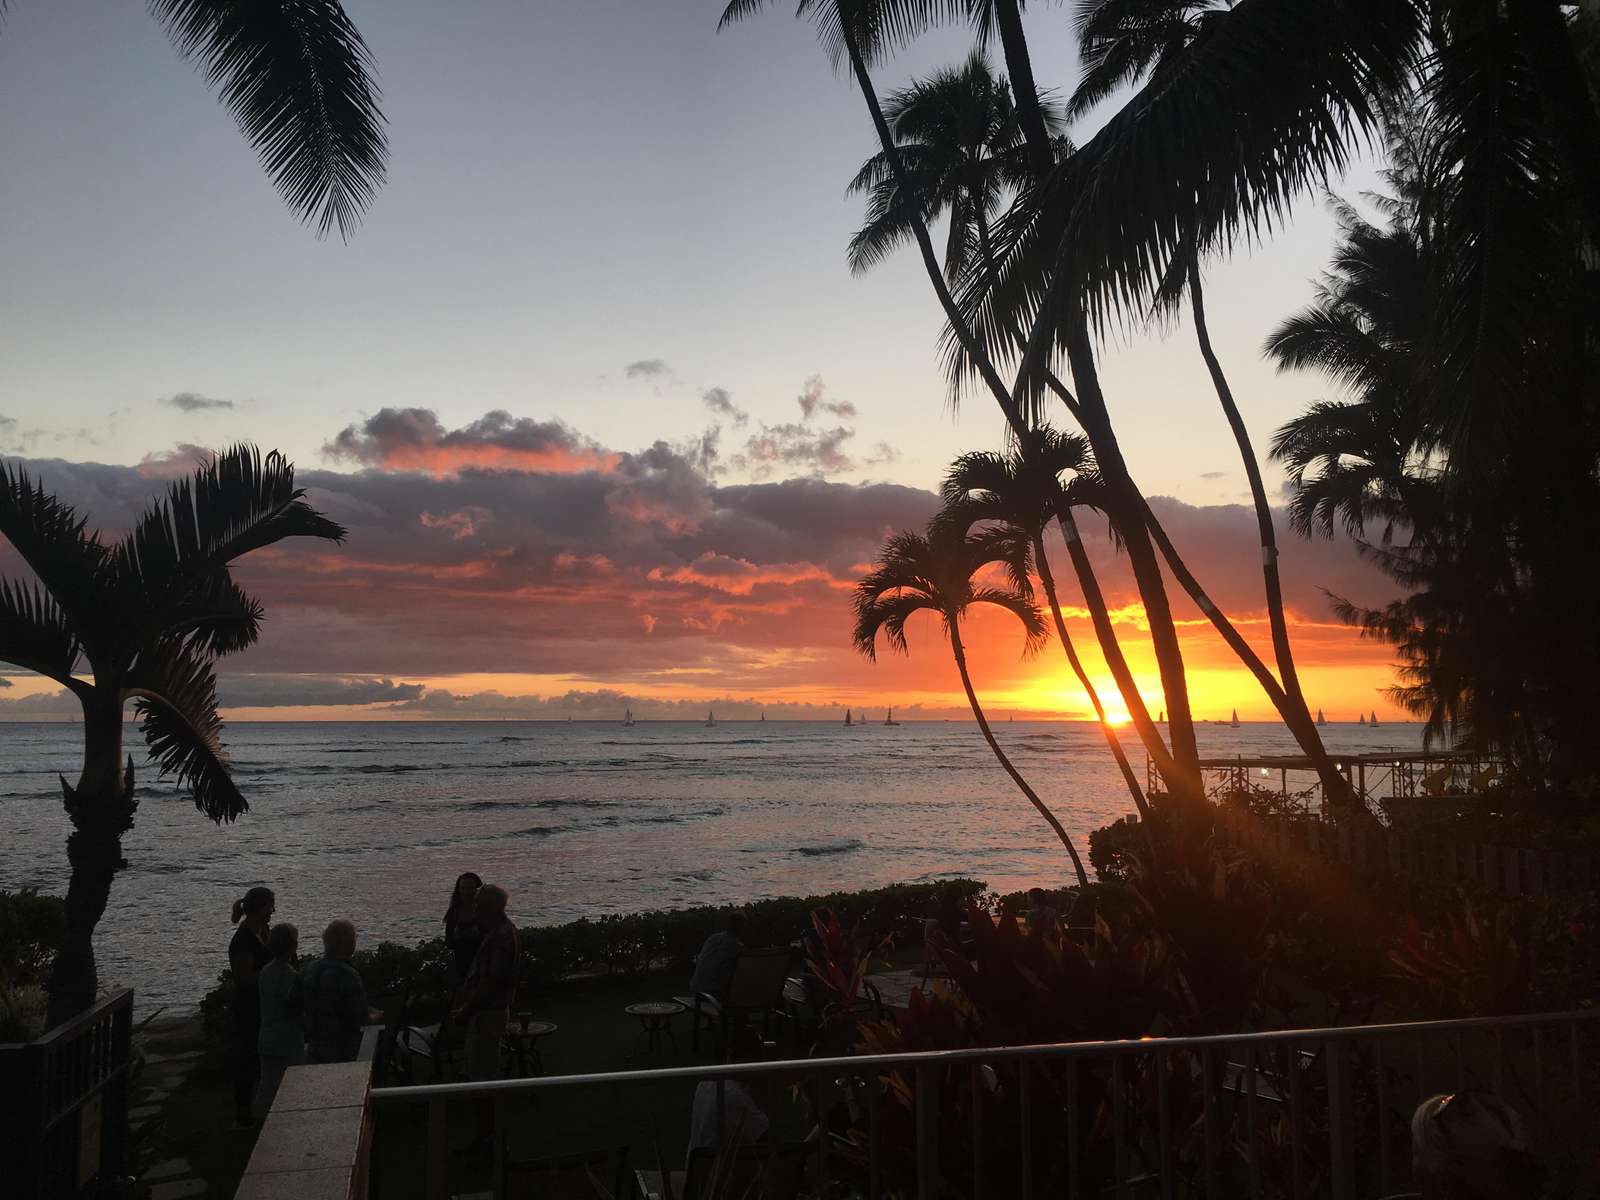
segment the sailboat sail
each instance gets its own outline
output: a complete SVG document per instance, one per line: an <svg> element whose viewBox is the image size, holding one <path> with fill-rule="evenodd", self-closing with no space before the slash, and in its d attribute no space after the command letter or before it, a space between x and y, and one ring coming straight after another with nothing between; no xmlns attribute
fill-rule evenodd
<svg viewBox="0 0 1600 1200"><path fill-rule="evenodd" d="M1234 709L1231 716L1230 724L1232 728L1240 728L1240 723L1236 708Z"/></svg>
<svg viewBox="0 0 1600 1200"><path fill-rule="evenodd" d="M706 727L714 727L716 723L714 716L714 711L708 711L708 717L705 723Z"/></svg>
<svg viewBox="0 0 1600 1200"><path fill-rule="evenodd" d="M1368 721L1369 726L1376 728L1379 724L1375 710L1374 710L1371 715L1369 722Z"/></svg>
<svg viewBox="0 0 1600 1200"><path fill-rule="evenodd" d="M853 723L851 712L848 707L845 714L844 723L845 727L851 727Z"/></svg>
<svg viewBox="0 0 1600 1200"><path fill-rule="evenodd" d="M1319 709L1317 713L1316 722L1316 726L1325 726L1327 721L1323 710Z"/></svg>
<svg viewBox="0 0 1600 1200"><path fill-rule="evenodd" d="M630 708L625 710L625 713L623 723L625 727L629 727L633 726L635 722Z"/></svg>
<svg viewBox="0 0 1600 1200"><path fill-rule="evenodd" d="M884 725L887 726L898 726L899 722L894 720L892 706L887 710Z"/></svg>

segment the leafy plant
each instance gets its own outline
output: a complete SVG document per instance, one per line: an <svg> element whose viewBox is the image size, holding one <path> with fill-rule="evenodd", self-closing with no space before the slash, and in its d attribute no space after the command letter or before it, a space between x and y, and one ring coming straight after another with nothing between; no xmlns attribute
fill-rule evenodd
<svg viewBox="0 0 1600 1200"><path fill-rule="evenodd" d="M1531 957L1516 930L1516 913L1510 905L1501 905L1490 911L1483 910L1463 896L1438 927L1426 928L1413 917L1406 920L1388 957L1396 977L1421 992L1435 1011L1442 1005L1462 1015L1486 1017L1526 1011L1533 980Z"/></svg>

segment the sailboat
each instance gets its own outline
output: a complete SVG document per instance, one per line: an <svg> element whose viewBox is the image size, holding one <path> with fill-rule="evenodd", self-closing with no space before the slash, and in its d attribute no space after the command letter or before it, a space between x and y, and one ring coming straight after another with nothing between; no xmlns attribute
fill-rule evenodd
<svg viewBox="0 0 1600 1200"><path fill-rule="evenodd" d="M714 716L714 712L708 710L708 717L705 723L705 727L716 727L716 722Z"/></svg>
<svg viewBox="0 0 1600 1200"><path fill-rule="evenodd" d="M633 716L631 712L631 708L625 710L623 722L624 727L632 727L635 723Z"/></svg>
<svg viewBox="0 0 1600 1200"><path fill-rule="evenodd" d="M893 719L892 706L887 710L884 725L887 726L897 726L901 723Z"/></svg>
<svg viewBox="0 0 1600 1200"><path fill-rule="evenodd" d="M851 710L847 707L844 720L844 726L848 728L852 727L854 723L852 719Z"/></svg>
<svg viewBox="0 0 1600 1200"><path fill-rule="evenodd" d="M764 710L760 716L760 722L765 722L765 715Z"/></svg>
<svg viewBox="0 0 1600 1200"><path fill-rule="evenodd" d="M1162 724L1166 724L1166 717L1164 708L1160 710L1158 718L1158 723Z"/></svg>
<svg viewBox="0 0 1600 1200"><path fill-rule="evenodd" d="M1240 723L1236 709L1234 709L1231 716L1230 725L1233 728L1240 728Z"/></svg>
<svg viewBox="0 0 1600 1200"><path fill-rule="evenodd" d="M1358 725L1362 726L1366 726L1366 719L1364 714L1358 714Z"/></svg>
<svg viewBox="0 0 1600 1200"><path fill-rule="evenodd" d="M1375 710L1374 710L1371 715L1370 719L1368 723L1370 727L1376 728L1379 724Z"/></svg>
<svg viewBox="0 0 1600 1200"><path fill-rule="evenodd" d="M1324 712L1319 708L1316 718L1316 725L1320 727L1322 726L1326 726L1327 722Z"/></svg>

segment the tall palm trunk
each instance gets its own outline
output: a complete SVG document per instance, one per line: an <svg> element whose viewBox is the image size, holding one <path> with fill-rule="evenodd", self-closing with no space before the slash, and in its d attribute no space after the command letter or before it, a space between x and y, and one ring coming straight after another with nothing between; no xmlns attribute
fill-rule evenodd
<svg viewBox="0 0 1600 1200"><path fill-rule="evenodd" d="M972 711L984 737L998 761L1037 811L1055 832L1071 858L1080 886L1087 888L1089 883L1085 870L1071 838L1054 814L1040 799L1002 750L994 736L974 690L959 630L959 620L955 614L947 614L951 643L958 670Z"/></svg>
<svg viewBox="0 0 1600 1200"><path fill-rule="evenodd" d="M1054 159L1048 149L1050 140L1038 99L1038 93L1017 0L994 0L994 11L1017 112L1017 117L1025 138L1039 166L1047 169Z"/></svg>
<svg viewBox="0 0 1600 1200"><path fill-rule="evenodd" d="M1196 252L1190 249L1189 284L1193 317L1198 344L1246 471L1254 505L1262 554L1262 567L1271 638L1285 700L1276 706L1316 771L1327 799L1343 799L1345 782L1328 757L1305 700L1296 669L1287 628L1273 518L1249 434L1210 339Z"/></svg>
<svg viewBox="0 0 1600 1200"><path fill-rule="evenodd" d="M1120 497L1124 543L1146 613L1166 700L1174 773L1168 784L1203 796L1194 730L1181 652L1160 569L1142 523L1134 519L1143 501L1129 474L1106 409L1082 312L1075 305L1067 333L1067 354L1075 379L1085 428L1112 493ZM996 0L996 17L1001 30L1004 55L1033 169L1042 177L1054 166L1054 156L1039 108L1027 46L1014 0ZM1132 715L1138 692L1117 680ZM1149 746L1154 726L1138 730Z"/></svg>
<svg viewBox="0 0 1600 1200"><path fill-rule="evenodd" d="M1116 638L1100 589L1081 545L1072 557L1103 653L1144 742L1169 786L1177 789L1190 773L1178 769L1148 715ZM990 389L1010 427L1020 436L1027 428L1011 394L966 323L947 286L925 225L918 219L910 225L933 290L955 334ZM912 194L897 148L879 103L846 12L843 37L850 64L899 191L906 195ZM1062 530L1076 529L1068 515ZM1198 771L1191 772L1198 788Z"/></svg>
<svg viewBox="0 0 1600 1200"><path fill-rule="evenodd" d="M65 930L51 969L48 990L47 1023L54 1028L90 1006L97 996L98 980L92 942L93 933L106 909L114 876L122 866L121 839L132 828L136 804L131 757L122 771L122 706L92 695L84 705L85 764L76 789L62 780L65 809L74 828L66 843L71 872L65 903Z"/></svg>
<svg viewBox="0 0 1600 1200"><path fill-rule="evenodd" d="M1160 566L1154 554L1147 527L1141 517L1145 502L1131 477L1112 427L1090 345L1085 314L1075 304L1066 327L1066 349L1076 385L1077 400L1098 466L1113 500L1113 512L1144 608L1165 696L1172 756L1186 792L1202 795L1198 753L1181 650Z"/></svg>
<svg viewBox="0 0 1600 1200"><path fill-rule="evenodd" d="M1089 698L1104 735L1141 817L1148 818L1149 812L1143 792L1114 728L1107 722L1105 712L1097 692L1078 655L1066 627L1042 536L1035 534L1033 544L1036 565L1060 641L1071 667Z"/></svg>

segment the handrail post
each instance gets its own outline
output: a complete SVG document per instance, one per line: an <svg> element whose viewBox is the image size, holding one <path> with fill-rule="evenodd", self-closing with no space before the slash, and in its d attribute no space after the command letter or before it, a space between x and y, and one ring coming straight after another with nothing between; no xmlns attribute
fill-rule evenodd
<svg viewBox="0 0 1600 1200"><path fill-rule="evenodd" d="M938 1120L938 1085L935 1065L927 1063L919 1063L916 1068L915 1084L916 1104L916 1175L918 1200L936 1200L939 1192L937 1156Z"/></svg>
<svg viewBox="0 0 1600 1200"><path fill-rule="evenodd" d="M1331 1193L1333 1200L1354 1200L1352 1120L1348 1065L1343 1044L1339 1039L1329 1039L1325 1044L1325 1058L1327 1078Z"/></svg>

